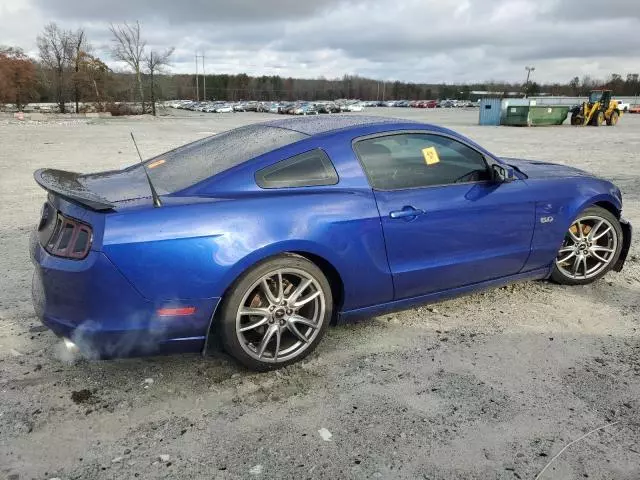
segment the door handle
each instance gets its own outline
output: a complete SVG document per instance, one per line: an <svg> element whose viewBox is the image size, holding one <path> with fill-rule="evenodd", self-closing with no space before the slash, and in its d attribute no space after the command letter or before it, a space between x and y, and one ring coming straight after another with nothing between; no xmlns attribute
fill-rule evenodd
<svg viewBox="0 0 640 480"><path fill-rule="evenodd" d="M389 215L392 219L406 218L407 219L417 216L424 213L424 211L420 209L417 209L411 206L404 206L401 210L391 211Z"/></svg>

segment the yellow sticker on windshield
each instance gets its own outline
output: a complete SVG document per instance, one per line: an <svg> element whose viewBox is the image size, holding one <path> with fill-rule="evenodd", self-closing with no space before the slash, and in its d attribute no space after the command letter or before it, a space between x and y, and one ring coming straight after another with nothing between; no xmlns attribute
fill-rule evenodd
<svg viewBox="0 0 640 480"><path fill-rule="evenodd" d="M151 163L146 167L150 169L151 169L161 165L165 163L165 161L164 159L160 159Z"/></svg>
<svg viewBox="0 0 640 480"><path fill-rule="evenodd" d="M438 154L435 148L436 147L430 147L422 149L422 153L424 157L425 161L427 165L431 165L439 163L440 161Z"/></svg>

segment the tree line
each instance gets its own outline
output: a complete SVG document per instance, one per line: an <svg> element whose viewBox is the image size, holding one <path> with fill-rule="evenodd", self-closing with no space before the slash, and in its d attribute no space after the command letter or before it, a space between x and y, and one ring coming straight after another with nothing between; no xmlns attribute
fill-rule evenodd
<svg viewBox="0 0 640 480"><path fill-rule="evenodd" d="M639 73L623 76L613 73L605 80L598 80L588 76L571 78L567 83L526 84L503 82L484 82L465 84L434 84L393 81L388 83L351 74L335 79L320 78L304 79L276 75L259 76L220 74L196 75L190 74L168 74L165 69L170 65L173 47L160 52L149 49L143 37L140 22L109 25L112 41L109 58L126 66L125 70L112 70L104 60L92 54L93 50L84 30L66 30L50 22L37 37L38 58L31 58L18 46L0 47L0 104L14 103L19 109L32 102L56 102L63 113L67 111L67 104L73 103L76 111L81 111L83 103L92 105L99 110L117 109L116 102L134 102L140 105L139 111L155 113L156 99L240 100L330 100L340 98L355 98L370 100L475 99L473 91L510 92L532 95L543 94L573 96L585 96L592 88L610 88L617 95L631 96L640 95Z"/></svg>
<svg viewBox="0 0 640 480"><path fill-rule="evenodd" d="M83 29L65 30L53 22L46 25L37 39L38 57L34 59L27 56L20 47L0 47L0 104L13 103L19 109L32 102L56 102L61 113L66 113L68 102L74 102L76 112L81 111L81 102L89 102L100 110L108 109L115 102L139 102L142 112L150 111L155 114L156 87L154 77L168 66L174 48L159 52L149 49L142 36L140 23L111 24L109 28L112 35L111 59L125 64L129 71L113 71L103 60L92 54L92 48Z"/></svg>

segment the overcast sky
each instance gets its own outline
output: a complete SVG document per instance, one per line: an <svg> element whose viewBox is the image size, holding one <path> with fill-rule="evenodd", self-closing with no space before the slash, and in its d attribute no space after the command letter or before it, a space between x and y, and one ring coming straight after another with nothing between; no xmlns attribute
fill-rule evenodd
<svg viewBox="0 0 640 480"><path fill-rule="evenodd" d="M110 42L108 23L140 20L148 44L158 51L170 46L176 47L172 72L194 72L194 53L205 54L207 73L279 74L284 76L336 78L348 73L381 79L436 83L499 80L524 81L526 64L536 66L533 80L566 82L575 75L605 78L612 72L624 75L640 71L640 0L0 0L0 45L18 45L36 56L35 40L45 23L53 21L66 28L84 27L95 52L114 67L107 54Z"/></svg>

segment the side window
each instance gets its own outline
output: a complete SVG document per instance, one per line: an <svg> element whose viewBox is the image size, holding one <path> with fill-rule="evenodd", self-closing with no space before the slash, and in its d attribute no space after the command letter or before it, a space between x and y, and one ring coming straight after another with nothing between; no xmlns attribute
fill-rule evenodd
<svg viewBox="0 0 640 480"><path fill-rule="evenodd" d="M338 176L331 161L325 152L319 149L315 149L292 157L260 170L255 175L256 183L262 188L277 188L333 185L338 183Z"/></svg>
<svg viewBox="0 0 640 480"><path fill-rule="evenodd" d="M361 161L373 188L389 190L483 181L490 180L488 167L482 154L456 140L446 137L430 134L410 133L383 136L359 141L355 145L355 150Z"/></svg>

